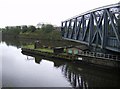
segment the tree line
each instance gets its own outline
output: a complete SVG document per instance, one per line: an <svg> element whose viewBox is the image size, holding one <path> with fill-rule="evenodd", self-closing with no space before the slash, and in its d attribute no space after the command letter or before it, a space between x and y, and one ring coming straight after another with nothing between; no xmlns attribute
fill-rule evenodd
<svg viewBox="0 0 120 89"><path fill-rule="evenodd" d="M51 32L51 31L55 30L55 27L54 26L50 24L45 24L47 25L44 24L40 27L42 28L36 28L36 27L32 25L28 26L27 25L19 26L6 26L5 28L1 28L3 35L4 33L7 34L14 34L15 35L16 34L17 35L21 33L31 32L35 32L37 30L41 30L47 33Z"/></svg>
<svg viewBox="0 0 120 89"><path fill-rule="evenodd" d="M56 30L56 27L52 26L54 25L48 24L42 24L41 27L36 27L32 25L28 26L27 25L19 26L7 26L4 28L0 28L0 29L2 32L3 36L7 35L17 37L24 37L29 38L27 37L33 38L48 39L57 39L55 38L60 39L61 37L61 35L59 30Z"/></svg>

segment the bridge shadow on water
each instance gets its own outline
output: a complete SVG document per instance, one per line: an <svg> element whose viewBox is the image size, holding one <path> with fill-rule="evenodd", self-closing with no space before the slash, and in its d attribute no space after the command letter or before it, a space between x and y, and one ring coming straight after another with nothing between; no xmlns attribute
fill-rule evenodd
<svg viewBox="0 0 120 89"><path fill-rule="evenodd" d="M35 59L35 63L40 64L41 60L45 60L52 61L54 63L54 67L60 68L62 73L66 79L71 85L72 87L76 89L76 88L79 89L87 89L91 88L93 89L98 88L115 87L120 87L120 79L119 75L120 73L117 71L112 70L114 69L108 70L104 69L95 67L90 65L88 65L81 63L77 63L58 59L49 58L36 55L25 53L23 53L23 54L34 57Z"/></svg>

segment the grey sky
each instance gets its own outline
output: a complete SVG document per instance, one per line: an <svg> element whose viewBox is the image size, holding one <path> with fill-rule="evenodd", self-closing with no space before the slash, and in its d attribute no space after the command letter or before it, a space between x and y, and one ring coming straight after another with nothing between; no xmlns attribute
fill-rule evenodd
<svg viewBox="0 0 120 89"><path fill-rule="evenodd" d="M112 4L118 3L120 1L118 0L0 0L0 27L8 26L25 25L37 25L37 23L42 22L47 23L51 23L51 24L60 26L61 25L61 21L65 20L69 18L92 9L107 5Z"/></svg>

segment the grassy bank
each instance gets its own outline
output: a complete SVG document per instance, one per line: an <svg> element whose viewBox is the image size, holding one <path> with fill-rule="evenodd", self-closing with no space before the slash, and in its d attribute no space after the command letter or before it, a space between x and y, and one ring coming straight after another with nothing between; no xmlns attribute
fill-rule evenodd
<svg viewBox="0 0 120 89"><path fill-rule="evenodd" d="M26 45L21 48L33 49L39 51L51 53L53 53L53 49L47 48L37 48L35 49L33 44L29 44L31 45Z"/></svg>

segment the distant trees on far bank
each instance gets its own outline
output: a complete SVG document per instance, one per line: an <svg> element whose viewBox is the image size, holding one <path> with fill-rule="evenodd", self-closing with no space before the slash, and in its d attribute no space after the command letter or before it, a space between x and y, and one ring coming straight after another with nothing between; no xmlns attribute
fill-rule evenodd
<svg viewBox="0 0 120 89"><path fill-rule="evenodd" d="M2 28L2 32L3 34L14 35L19 35L21 33L30 32L34 32L37 28L36 27L31 25L31 26L24 25L22 26L7 26L4 28Z"/></svg>
<svg viewBox="0 0 120 89"><path fill-rule="evenodd" d="M3 33L6 33L8 34L11 33L9 34L13 33L17 33L17 34L21 32L21 33L30 32L35 32L37 30L41 30L46 33L49 33L53 31L54 29L55 31L55 27L53 25L49 24L44 24L40 27L42 28L36 28L36 27L32 25L28 26L27 25L19 26L7 26L4 28L0 28L1 29Z"/></svg>
<svg viewBox="0 0 120 89"><path fill-rule="evenodd" d="M1 31L2 29L2 34L5 35L9 35L17 37L19 36L26 37L35 38L33 37L44 39L44 38L47 39L54 39L55 38L60 39L61 37L61 35L59 31L57 30L59 29L55 29L57 28L50 24L43 24L40 28L36 28L36 27L32 25L28 26L27 25L19 26L7 26L4 28L0 28ZM57 37L54 37L55 36Z"/></svg>
<svg viewBox="0 0 120 89"><path fill-rule="evenodd" d="M54 25L48 24L46 25L42 25L41 30L46 33L49 33L53 31L54 30L56 29L52 26Z"/></svg>
<svg viewBox="0 0 120 89"><path fill-rule="evenodd" d="M3 34L14 35L18 35L21 31L21 27L19 26L12 27L11 25L11 27L7 26L4 28L2 28L2 34L5 35Z"/></svg>

